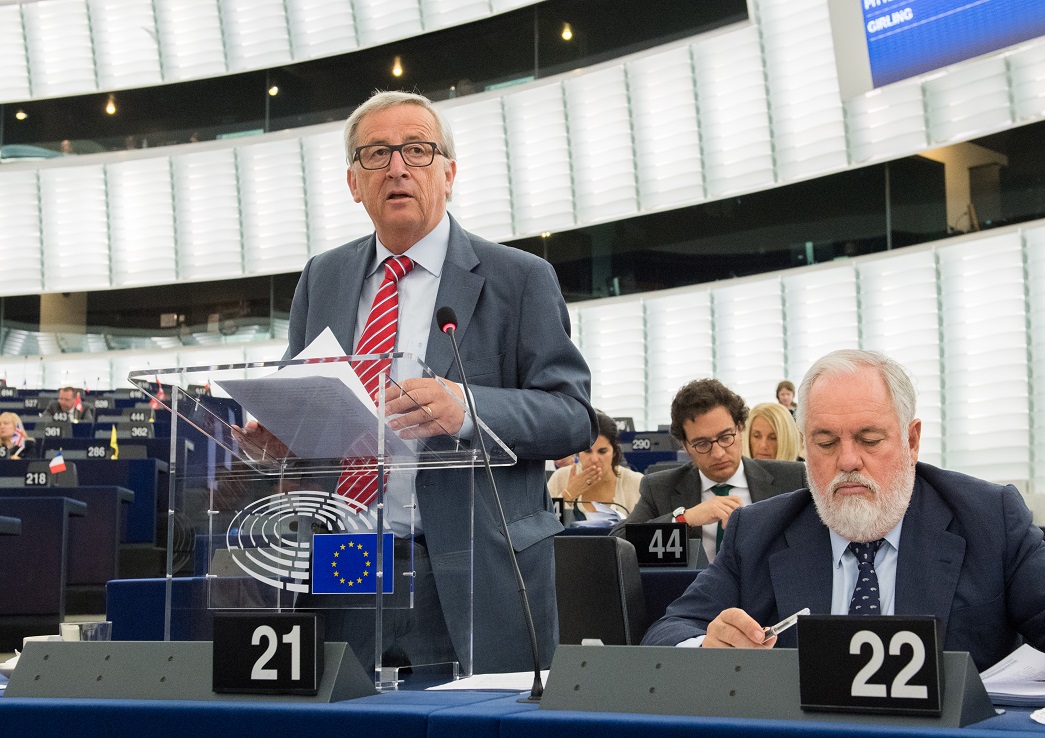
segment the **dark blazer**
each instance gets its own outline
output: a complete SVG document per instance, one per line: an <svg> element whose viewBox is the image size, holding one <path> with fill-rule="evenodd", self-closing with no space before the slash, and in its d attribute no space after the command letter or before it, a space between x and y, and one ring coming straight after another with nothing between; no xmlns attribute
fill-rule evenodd
<svg viewBox="0 0 1045 738"><path fill-rule="evenodd" d="M83 404L83 411L78 411L74 408L66 413L61 407L58 400L52 400L40 415L46 420L51 420L56 413L65 413L70 421L75 422L94 422L94 411L93 406L85 402Z"/></svg>
<svg viewBox="0 0 1045 738"><path fill-rule="evenodd" d="M657 472L643 477L640 487L640 499L628 517L616 525L611 531L613 535L624 536L624 526L630 523L663 522L672 522L671 513L679 507L693 507L701 502L701 481L697 467L691 462L680 467ZM742 463L753 502L758 502L783 493L806 487L805 465L797 462L756 460L743 456ZM700 538L702 527L691 527L689 532L690 538Z"/></svg>
<svg viewBox="0 0 1045 738"><path fill-rule="evenodd" d="M553 536L563 529L552 511L545 483L545 459L562 457L590 446L598 432L590 402L590 371L569 335L569 317L551 264L526 252L484 240L466 232L451 216L449 244L435 307L450 306L459 320L456 333L478 415L520 458L515 466L494 471L535 619L542 660L547 666L558 639L554 584ZM491 493L483 473L478 473L474 539L474 667L476 672L521 671L532 668L528 632L521 614L520 599ZM416 493L440 600L457 653L467 653L469 537L470 475L465 471L425 471L417 474ZM311 258L304 269L292 304L287 359L298 353L329 325L347 354L353 350L358 304L365 273L374 256L375 237L371 235ZM460 382L449 339L440 332L433 316L425 362L439 376Z"/></svg>
<svg viewBox="0 0 1045 738"><path fill-rule="evenodd" d="M1015 487L997 485L918 462L914 492L903 522L896 573L895 613L901 615L932 615L940 620L945 650L968 651L980 671L997 662L1020 645L1020 636L1037 649L1045 649L1045 550L1041 529L1032 524L1032 515ZM817 514L810 492L803 489L733 513L718 557L648 631L642 643L669 646L705 633L707 624L726 608L739 606L760 623L770 624L806 606L815 614L830 614L832 594L832 553L828 530ZM797 647L796 628L781 634L778 646Z"/></svg>

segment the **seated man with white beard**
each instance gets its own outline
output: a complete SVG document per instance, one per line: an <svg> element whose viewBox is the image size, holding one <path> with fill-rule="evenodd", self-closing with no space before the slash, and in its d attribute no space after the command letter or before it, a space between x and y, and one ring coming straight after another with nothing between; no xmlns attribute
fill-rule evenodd
<svg viewBox="0 0 1045 738"><path fill-rule="evenodd" d="M718 557L648 631L642 644L749 648L796 647L796 628L765 640L762 629L808 606L813 614L932 615L940 621L945 650L968 651L981 671L1025 642L1045 650L1045 542L1018 490L917 462L922 421L915 418L915 390L903 367L879 353L847 350L826 355L812 366L799 389L798 425L806 440L808 488L777 496L733 512ZM869 597L854 596L858 567L856 552L869 558L879 585Z"/></svg>

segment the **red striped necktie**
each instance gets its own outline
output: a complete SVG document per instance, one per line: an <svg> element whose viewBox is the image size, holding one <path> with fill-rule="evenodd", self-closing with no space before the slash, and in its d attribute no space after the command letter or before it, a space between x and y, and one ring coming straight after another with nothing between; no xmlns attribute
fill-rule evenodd
<svg viewBox="0 0 1045 738"><path fill-rule="evenodd" d="M366 323L355 350L355 355L392 353L395 348L399 309L398 281L412 270L414 263L408 256L399 256L386 259L383 263L385 274L374 300ZM377 460L370 458L343 460L341 476L338 481L336 492L364 506L369 506L377 494L377 476L372 466ZM379 387L391 368L391 359L383 359L355 361L354 368L367 391L376 404Z"/></svg>

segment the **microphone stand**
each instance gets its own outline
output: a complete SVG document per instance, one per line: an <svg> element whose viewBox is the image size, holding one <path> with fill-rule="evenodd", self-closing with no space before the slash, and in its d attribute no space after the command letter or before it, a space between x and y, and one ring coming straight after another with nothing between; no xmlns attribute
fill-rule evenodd
<svg viewBox="0 0 1045 738"><path fill-rule="evenodd" d="M539 652L534 622L523 578L511 539L507 522L493 473L489 455L484 441L455 336L455 320L447 321L441 328L449 336L456 364L461 375L463 389L467 405L479 443L483 462L496 504L503 533L506 540L510 559L512 564L523 606L523 612L528 629L534 669L534 680L529 696L518 701L523 702L539 702L543 693L543 686L540 674Z"/></svg>

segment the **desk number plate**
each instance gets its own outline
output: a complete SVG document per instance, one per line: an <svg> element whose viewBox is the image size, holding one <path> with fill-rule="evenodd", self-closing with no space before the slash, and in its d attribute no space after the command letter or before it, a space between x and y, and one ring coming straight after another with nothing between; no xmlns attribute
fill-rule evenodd
<svg viewBox="0 0 1045 738"><path fill-rule="evenodd" d="M940 716L942 707L942 657L936 619L931 617L829 616L807 616L798 620L799 662L801 705L804 710L928 716Z"/></svg>
<svg viewBox="0 0 1045 738"><path fill-rule="evenodd" d="M316 614L243 614L215 614L213 653L213 691L220 693L239 693L313 695L317 694L323 671L324 638L322 617Z"/></svg>
<svg viewBox="0 0 1045 738"><path fill-rule="evenodd" d="M637 523L625 525L625 537L635 546L639 566L674 566L685 567L688 563L688 526L683 523Z"/></svg>

